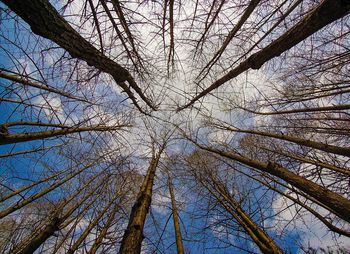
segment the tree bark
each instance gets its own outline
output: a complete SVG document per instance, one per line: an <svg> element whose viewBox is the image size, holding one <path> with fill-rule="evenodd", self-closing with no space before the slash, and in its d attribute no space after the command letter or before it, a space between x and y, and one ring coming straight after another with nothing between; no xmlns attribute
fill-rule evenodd
<svg viewBox="0 0 350 254"><path fill-rule="evenodd" d="M229 212L244 229L245 231L264 254L282 254L284 253L269 235L255 223L249 215L245 213L245 212L235 200L230 196L226 193L222 193L220 190L220 196L231 205L228 205L218 197L216 197L225 209L225 210Z"/></svg>
<svg viewBox="0 0 350 254"><path fill-rule="evenodd" d="M104 126L82 127L68 127L62 126L62 129L56 130L50 130L38 132L25 133L13 134L1 134L0 132L0 145L3 145L23 142L37 140L60 136L69 134L76 133L91 131L110 131L119 129L122 127L126 127L124 126Z"/></svg>
<svg viewBox="0 0 350 254"><path fill-rule="evenodd" d="M139 254L141 251L141 245L144 237L143 234L143 230L147 214L148 214L151 203L153 187L154 180L158 164L162 151L161 149L157 155L152 158L144 180L142 184L141 188L136 201L132 208L127 228L124 233L119 252L119 254Z"/></svg>
<svg viewBox="0 0 350 254"><path fill-rule="evenodd" d="M129 72L124 68L104 55L86 40L77 32L72 28L69 24L56 10L47 0L0 0L3 2L14 12L30 25L32 31L36 34L54 42L67 51L73 58L77 58L83 60L89 65L111 75L117 83L127 94L137 108L142 111L134 95L126 84L126 80L129 84L148 106L155 109L151 102L146 97L138 86Z"/></svg>
<svg viewBox="0 0 350 254"><path fill-rule="evenodd" d="M228 126L226 126L214 125L220 128L225 130L229 130L235 132L244 133L274 138L277 139L291 142L300 145L326 152L340 155L350 157L350 148L336 146L318 142L310 140L307 140L300 138L292 136L278 134L274 133L259 131L251 130L247 130L232 128Z"/></svg>
<svg viewBox="0 0 350 254"><path fill-rule="evenodd" d="M60 228L65 221L72 215L74 211L78 208L90 197L95 194L97 190L101 188L102 181L93 188L73 207L72 207L66 212L62 215L59 214L69 202L70 202L84 190L100 175L98 174L93 177L81 188L67 199L64 203L57 206L53 212L53 216L50 219L48 224L44 228L44 229L37 234L33 234L28 241L23 240L26 243L21 243L17 245L11 253L16 254L31 254L35 252L46 240L54 235L56 231L60 230Z"/></svg>
<svg viewBox="0 0 350 254"><path fill-rule="evenodd" d="M281 166L276 163L268 162L270 163L265 163L255 160L249 158L232 152L228 152L213 148L202 145L195 142L192 140L199 148L239 162L248 166L262 171L268 173L281 179L294 186L302 191L308 195L314 198L327 207L329 207L330 211L335 211L340 218L350 223L350 200L319 185L296 174Z"/></svg>
<svg viewBox="0 0 350 254"><path fill-rule="evenodd" d="M173 188L172 178L169 174L168 179L168 186L171 199L172 209L173 218L175 233L176 240L177 252L179 254L184 254L184 248L183 244L181 231L179 219L177 206Z"/></svg>

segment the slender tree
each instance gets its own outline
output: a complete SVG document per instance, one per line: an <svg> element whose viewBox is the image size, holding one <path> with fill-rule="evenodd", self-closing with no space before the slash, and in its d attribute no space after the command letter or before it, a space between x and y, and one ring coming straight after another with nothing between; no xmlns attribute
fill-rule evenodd
<svg viewBox="0 0 350 254"><path fill-rule="evenodd" d="M169 174L168 179L168 185L171 201L172 210L172 214L176 239L177 252L178 254L182 254L186 252L184 252L183 240L181 232L179 217L178 210L175 197L172 178Z"/></svg>
<svg viewBox="0 0 350 254"><path fill-rule="evenodd" d="M146 217L149 211L152 199L152 194L153 190L154 180L158 166L159 161L163 151L166 148L164 143L160 148L158 152L154 151L152 153L152 158L145 177L143 181L135 203L132 208L130 216L128 225L123 236L120 248L119 253L140 253L141 249L141 245L144 237L143 233Z"/></svg>

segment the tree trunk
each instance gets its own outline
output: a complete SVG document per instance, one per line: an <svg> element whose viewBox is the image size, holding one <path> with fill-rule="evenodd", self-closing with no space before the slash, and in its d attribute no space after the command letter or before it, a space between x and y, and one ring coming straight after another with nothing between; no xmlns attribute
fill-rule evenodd
<svg viewBox="0 0 350 254"><path fill-rule="evenodd" d="M98 189L101 189L101 185L104 183L101 181L93 188L73 207L72 207L66 212L62 215L59 215L60 211L62 211L66 205L70 202L90 185L99 175L99 173L93 177L81 188L67 199L64 203L57 206L53 212L53 216L50 219L48 224L44 228L44 229L37 234L35 233L31 235L29 240L24 240L23 243L18 244L11 253L16 254L31 254L35 252L46 240L54 235L56 231L58 231L62 225L73 213L77 209L90 197L95 194Z"/></svg>
<svg viewBox="0 0 350 254"><path fill-rule="evenodd" d="M226 201L230 203L230 205L226 205L221 199L219 202L222 202L223 207L231 214L244 229L245 231L264 254L282 254L284 253L277 245L271 237L253 221L251 217L247 214L244 211L236 201L232 197L225 194L220 193ZM231 208L233 205L234 209Z"/></svg>
<svg viewBox="0 0 350 254"><path fill-rule="evenodd" d="M325 0L315 8L298 23L281 36L266 47L250 56L244 61L212 84L206 89L193 98L190 102L178 109L179 110L187 108L193 104L198 100L212 91L216 89L228 81L236 77L249 69L259 69L263 64L293 47L327 25L344 16L350 11L350 2L342 0Z"/></svg>
<svg viewBox="0 0 350 254"><path fill-rule="evenodd" d="M350 157L350 148L339 147L334 145L331 145L301 138L297 137L268 132L259 131L251 130L245 130L232 128L228 126L218 126L219 128L232 131L235 132L244 133L274 138L277 139L291 142L300 145L312 148L329 153L337 154L340 155Z"/></svg>
<svg viewBox="0 0 350 254"><path fill-rule="evenodd" d="M3 2L14 12L30 25L32 31L38 35L53 41L67 51L73 58L77 58L85 61L88 65L93 66L102 71L111 75L118 84L127 94L136 106L141 110L134 95L125 83L126 80L129 84L146 103L149 106L153 109L155 109L151 102L145 97L142 91L138 86L129 72L117 63L107 57L100 52L69 25L69 24L56 10L47 0L0 0Z"/></svg>
<svg viewBox="0 0 350 254"><path fill-rule="evenodd" d="M119 254L139 254L141 251L141 245L144 237L143 234L143 230L147 214L148 214L151 203L152 195L153 184L156 171L162 150L157 155L153 157L151 161L136 201L132 208L127 228L124 233L119 252Z"/></svg>
<svg viewBox="0 0 350 254"><path fill-rule="evenodd" d="M257 169L275 176L283 180L299 189L310 196L314 198L327 207L328 207L331 212L336 213L336 215L346 221L350 222L350 200L319 185L296 174L281 166L276 163L263 163L259 161L248 158L237 154L233 152L228 152L208 147L195 143L198 147L202 149L222 156L236 161L244 164L250 167Z"/></svg>
<svg viewBox="0 0 350 254"><path fill-rule="evenodd" d="M195 176L199 182L203 185L225 210L231 215L250 237L254 242L258 246L262 253L267 254L283 254L283 252L269 235L255 223L251 217L244 211L239 203L232 196L228 191L224 183L215 177L213 169L209 169L201 172L203 173L194 172Z"/></svg>
<svg viewBox="0 0 350 254"><path fill-rule="evenodd" d="M43 230L20 251L18 252L14 252L12 253L21 254L31 254L35 252L47 239L54 235L55 232L59 230L59 226L61 222L60 218L55 216L51 219L49 224L47 224Z"/></svg>
<svg viewBox="0 0 350 254"><path fill-rule="evenodd" d="M178 211L177 207L174 193L173 188L172 178L169 174L168 181L168 186L171 199L172 209L173 218L175 233L176 239L177 253L180 254L184 254L184 249L181 232L180 224L178 215Z"/></svg>
<svg viewBox="0 0 350 254"><path fill-rule="evenodd" d="M225 40L218 51L216 52L212 58L208 63L203 69L200 74L204 72L206 68L208 73L209 70L210 72L211 67L215 64L227 47L231 41L244 24L246 21L250 16L260 2L262 0L251 0L248 5L246 9L239 20L234 27L229 33L225 39Z"/></svg>
<svg viewBox="0 0 350 254"><path fill-rule="evenodd" d="M62 127L62 129L50 130L38 132L25 133L13 134L1 134L0 132L0 145L4 145L8 144L19 143L28 141L39 140L47 138L55 137L69 134L76 133L91 131L108 131L120 129L122 126L118 127L112 126L113 127L105 126L96 126L94 127Z"/></svg>

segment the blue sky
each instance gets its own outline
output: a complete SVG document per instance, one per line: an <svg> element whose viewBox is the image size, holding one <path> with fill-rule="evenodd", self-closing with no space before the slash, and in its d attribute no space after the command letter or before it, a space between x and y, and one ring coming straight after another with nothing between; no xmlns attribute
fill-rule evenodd
<svg viewBox="0 0 350 254"><path fill-rule="evenodd" d="M196 194L191 192L181 192L180 187L177 192L185 196L184 200L191 201L180 211L185 247L190 253L247 253L228 246L218 239L218 235L210 228L204 229L210 220L214 220L215 213L206 216L204 208L207 204L205 200L201 204L196 203ZM14 186L25 184L40 177L46 171L45 164L63 170L71 162L59 154L57 148L43 153L30 154L0 159L0 176ZM0 124L7 122L31 119L31 111L22 105L0 102ZM308 236L302 231L286 229L281 239L276 238L277 243L290 254L295 254L301 252L297 244L304 241ZM118 89L112 89L113 85L102 79L96 88L90 90L85 94L93 94L98 98L108 94L115 104L123 103L124 105L129 106L124 94L120 94ZM24 151L43 146L52 146L60 143L60 139L37 141L0 146L0 154L5 154L11 152ZM0 43L3 47L0 51L0 66L11 70L13 66L4 49L17 53L19 59L28 61L21 52L0 38ZM166 247L171 245L170 249L174 251L173 224L172 219L169 220L162 245ZM69 116L70 120L79 119L84 115L79 103L70 103L68 107L65 103L64 113L71 113L75 108L78 112ZM165 212L154 208L152 212L156 217L160 230L165 225L170 213L169 209ZM153 234L153 223L150 213L147 220L151 227L145 229L146 236L153 242L157 241L158 234ZM264 187L254 191L255 198L268 202L271 198L271 193L266 193ZM9 39L13 37L11 33L13 26L12 21L1 23L1 29L7 32ZM174 142L178 142L171 149L180 151L185 145L188 152L193 151L193 146L186 145L184 140ZM38 117L34 114L33 120L37 118L43 121L60 118L41 112ZM50 78L50 85L67 88L61 79ZM210 138L204 127L200 133L202 143L207 143ZM7 81L0 78L1 85L0 96L7 94L4 87L11 84ZM241 122L242 126L251 126L254 122L253 117L247 117ZM242 248L247 247L247 241L238 240L233 237L232 242ZM83 94L85 89L75 89L74 85L68 84L69 92ZM39 130L31 127L29 128L12 128L11 131L25 132ZM157 182L155 193L162 194L166 193L164 186ZM109 105L103 109L110 115L117 114L114 107ZM60 189L47 196L53 200L60 198ZM140 159L134 157L135 163L148 163L144 158ZM239 113L231 115L227 117L239 121ZM142 131L136 127L130 135L137 133L142 136ZM82 150L88 151L94 144L84 144L85 146ZM238 138L233 140L229 145L238 146ZM276 234L271 228L268 233L275 238ZM26 193L27 197L34 193L35 189ZM182 186L181 182L175 182L175 186ZM28 47L36 48L30 42ZM273 204L264 203L268 208ZM259 185L249 183L255 188ZM253 204L250 209L256 208ZM265 214L270 215L269 210ZM257 214L255 220L259 219ZM252 246L252 250L257 249ZM245 208L249 208L248 204Z"/></svg>

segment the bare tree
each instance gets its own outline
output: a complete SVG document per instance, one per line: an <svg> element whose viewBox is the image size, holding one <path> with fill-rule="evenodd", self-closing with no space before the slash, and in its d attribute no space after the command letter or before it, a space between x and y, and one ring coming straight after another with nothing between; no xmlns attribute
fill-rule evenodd
<svg viewBox="0 0 350 254"><path fill-rule="evenodd" d="M140 253L142 241L144 237L143 234L143 230L146 218L150 208L152 197L152 193L156 172L161 155L164 149L165 149L166 143L165 143L160 146L159 151L152 150L152 158L145 177L141 186L135 203L132 208L128 225L123 236L120 248L119 253Z"/></svg>
<svg viewBox="0 0 350 254"><path fill-rule="evenodd" d="M349 2L342 0L301 1L179 0L153 1L95 0L1 0L0 8L0 253L7 253L195 253L229 252L240 253L291 253L290 241L295 241L298 249L313 252L307 240L325 236L333 239L319 242L326 251L328 241L335 246L331 251L344 249L348 238L350 218L349 115L350 86L349 65L350 59Z"/></svg>

